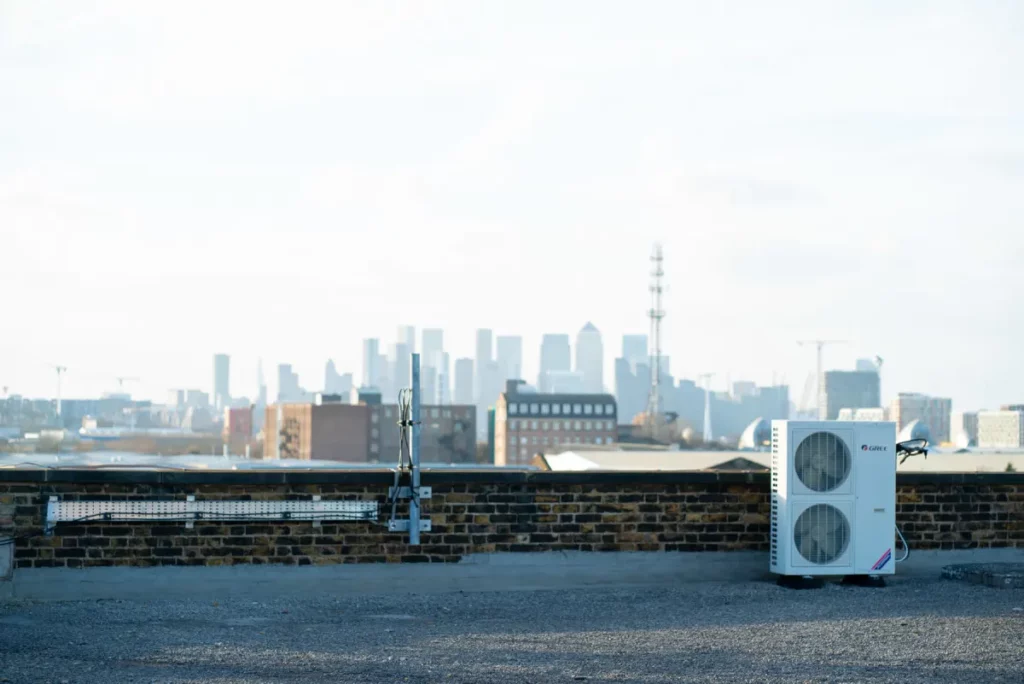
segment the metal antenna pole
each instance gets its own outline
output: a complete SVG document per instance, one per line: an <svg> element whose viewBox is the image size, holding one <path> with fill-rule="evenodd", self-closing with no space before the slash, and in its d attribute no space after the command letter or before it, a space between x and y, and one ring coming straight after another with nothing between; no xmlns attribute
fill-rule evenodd
<svg viewBox="0 0 1024 684"><path fill-rule="evenodd" d="M662 305L662 294L663 290L662 279L664 275L662 249L661 244L655 244L651 260L653 265L651 273L652 279L650 290L652 297L652 306L648 313L651 325L651 346L650 364L651 384L647 410L647 418L652 436L656 439L658 435L658 424L661 414L660 381L661 355L661 320L665 315Z"/></svg>
<svg viewBox="0 0 1024 684"><path fill-rule="evenodd" d="M420 357L419 353L412 353L412 400L411 452L411 485L412 489L410 499L409 544L414 545L420 544L420 434L421 430L420 419Z"/></svg>

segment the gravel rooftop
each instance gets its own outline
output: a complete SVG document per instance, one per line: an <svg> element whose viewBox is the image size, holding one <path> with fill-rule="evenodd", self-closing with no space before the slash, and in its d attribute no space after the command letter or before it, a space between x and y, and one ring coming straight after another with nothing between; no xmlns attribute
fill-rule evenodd
<svg viewBox="0 0 1024 684"><path fill-rule="evenodd" d="M1024 592L999 590L945 580L896 579L884 590L829 585L819 590L792 591L767 582L686 584L673 589L660 587L371 596L263 600L18 602L0 603L0 682L26 683L199 682L221 683L292 682L861 682L1024 682Z"/></svg>

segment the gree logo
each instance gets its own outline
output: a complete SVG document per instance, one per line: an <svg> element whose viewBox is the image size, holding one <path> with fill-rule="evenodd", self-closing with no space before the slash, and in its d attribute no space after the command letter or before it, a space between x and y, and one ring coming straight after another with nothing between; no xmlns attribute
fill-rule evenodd
<svg viewBox="0 0 1024 684"><path fill-rule="evenodd" d="M865 444L861 446L862 451L886 451L888 447L884 446L874 445L870 446Z"/></svg>

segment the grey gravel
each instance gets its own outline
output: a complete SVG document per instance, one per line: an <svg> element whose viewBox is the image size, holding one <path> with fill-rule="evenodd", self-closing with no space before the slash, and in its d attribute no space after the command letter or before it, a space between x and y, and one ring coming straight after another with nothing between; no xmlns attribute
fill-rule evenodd
<svg viewBox="0 0 1024 684"><path fill-rule="evenodd" d="M583 589L568 591L487 592L330 598L203 601L95 601L0 604L0 681L17 683L206 682L225 684L268 682L825 682L1024 682L1024 596L959 582L904 579L882 590L831 585L812 591L785 590L769 582L684 584L676 588Z"/></svg>
<svg viewBox="0 0 1024 684"><path fill-rule="evenodd" d="M1019 589L1024 590L1024 563L1005 563L975 563L951 565L943 567L941 573L944 578L949 579L974 583L1002 589Z"/></svg>

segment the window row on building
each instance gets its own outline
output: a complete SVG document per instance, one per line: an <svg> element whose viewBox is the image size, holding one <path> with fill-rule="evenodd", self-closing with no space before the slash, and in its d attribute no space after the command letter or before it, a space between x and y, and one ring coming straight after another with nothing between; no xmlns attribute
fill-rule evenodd
<svg viewBox="0 0 1024 684"><path fill-rule="evenodd" d="M448 408L428 407L421 407L421 418L444 419L456 418L459 419L469 419L473 414L472 408L465 408L465 407L453 409ZM384 418L397 418L397 407L393 406L384 406Z"/></svg>
<svg viewBox="0 0 1024 684"><path fill-rule="evenodd" d="M614 404L568 403L509 403L508 408L508 415L514 415L614 415L615 409Z"/></svg>
<svg viewBox="0 0 1024 684"><path fill-rule="evenodd" d="M589 421L565 421L509 420L509 427L510 431L525 430L558 431L583 430L587 431L598 430L614 431L616 427L615 422L611 420Z"/></svg>
<svg viewBox="0 0 1024 684"><path fill-rule="evenodd" d="M547 446L565 444L612 444L613 440L610 438L596 437L592 438L575 436L562 438L558 437L542 437L534 436L530 438L523 436L518 439L518 445L524 445L531 444L537 446ZM517 441L516 437L509 437L509 446L513 448Z"/></svg>

